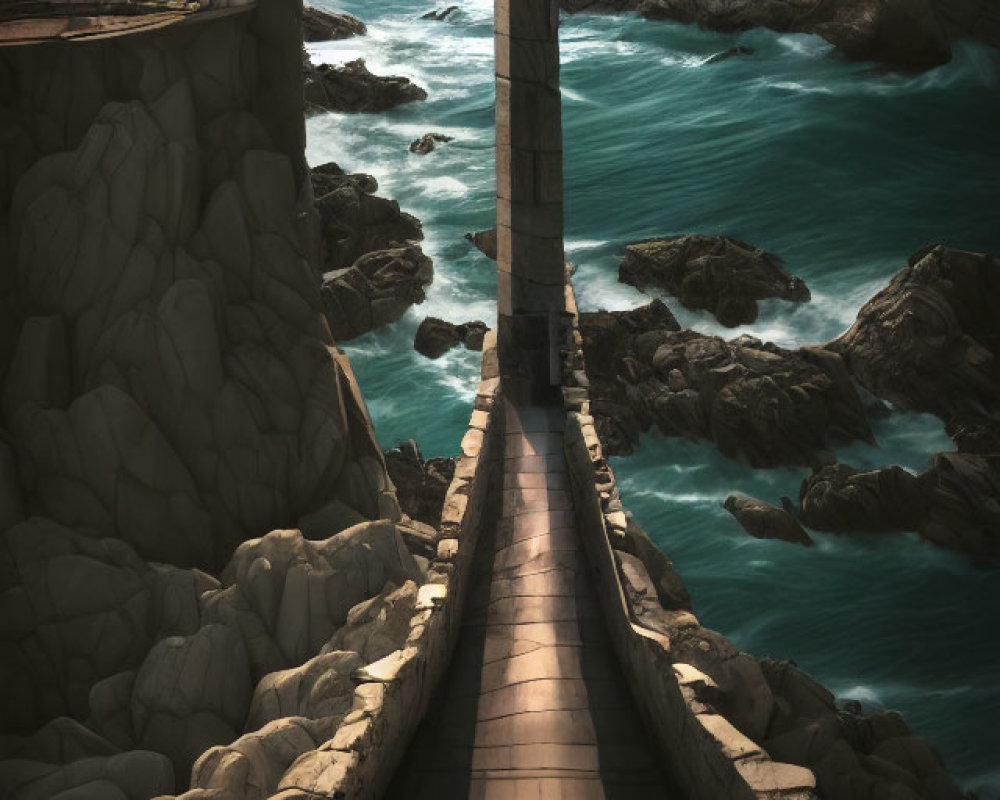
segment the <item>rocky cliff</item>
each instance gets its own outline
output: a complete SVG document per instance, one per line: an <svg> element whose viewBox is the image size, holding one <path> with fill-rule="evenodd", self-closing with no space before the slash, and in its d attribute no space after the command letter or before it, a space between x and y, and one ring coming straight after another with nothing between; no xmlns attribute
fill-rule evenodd
<svg viewBox="0 0 1000 800"><path fill-rule="evenodd" d="M371 619L408 619L423 573L403 542L406 526L350 365L335 346L321 305L317 216L304 157L300 11L298 0L260 0L255 4L202 2L200 12L169 18L154 30L84 42L56 41L0 48L0 559L0 795L7 797L148 797L186 789L192 766L207 748L237 741L223 760L243 777L225 776L240 797L268 797L297 757L327 740L354 702L351 671L401 645L405 623L374 630ZM195 786L219 785L219 764L211 756L195 770Z"/></svg>

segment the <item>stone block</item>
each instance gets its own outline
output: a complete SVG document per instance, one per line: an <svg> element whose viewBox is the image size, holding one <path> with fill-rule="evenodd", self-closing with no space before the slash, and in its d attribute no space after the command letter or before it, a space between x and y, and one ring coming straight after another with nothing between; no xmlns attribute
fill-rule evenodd
<svg viewBox="0 0 1000 800"><path fill-rule="evenodd" d="M509 128L505 131L498 122L497 135L496 162L497 194L499 199L527 203L538 202L535 162L537 154L529 148L512 147L509 141ZM502 260L504 251L502 242L498 239L497 246L498 261ZM561 193L547 202L563 202ZM545 163L548 173L552 170L552 158ZM559 162L561 168L561 151L553 151L560 156ZM498 208L498 217L506 213Z"/></svg>
<svg viewBox="0 0 1000 800"><path fill-rule="evenodd" d="M527 203L513 201L498 204L498 227L510 229L515 239L524 234L541 238L563 237L563 207L561 203ZM553 281L563 285L564 279L562 262L557 271L554 270Z"/></svg>
<svg viewBox="0 0 1000 800"><path fill-rule="evenodd" d="M507 79L529 81L558 89L559 73L560 67L557 41L531 40L499 34L495 38L496 75Z"/></svg>
<svg viewBox="0 0 1000 800"><path fill-rule="evenodd" d="M558 34L558 17L559 5L558 0L498 0L495 4L495 33L532 40L555 41Z"/></svg>
<svg viewBox="0 0 1000 800"><path fill-rule="evenodd" d="M512 80L508 82L509 116L505 121L509 126L509 143L513 146L529 150L558 151L562 148L561 108L561 97L558 89L523 81ZM497 79L498 87L503 79ZM498 96L498 110L500 101Z"/></svg>

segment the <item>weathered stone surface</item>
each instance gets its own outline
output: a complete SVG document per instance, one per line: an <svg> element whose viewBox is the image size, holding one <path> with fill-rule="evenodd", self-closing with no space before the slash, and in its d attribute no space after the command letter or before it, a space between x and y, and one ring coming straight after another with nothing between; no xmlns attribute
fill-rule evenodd
<svg viewBox="0 0 1000 800"><path fill-rule="evenodd" d="M708 439L725 455L759 466L814 463L825 458L823 452L830 443L854 439L873 440L864 410L840 358L816 347L790 351L745 335L729 342L678 327L666 307L656 302L631 312L582 313L580 319L586 366L591 385L592 410L607 454L628 453L636 445L639 433L655 425L665 434Z"/></svg>
<svg viewBox="0 0 1000 800"><path fill-rule="evenodd" d="M641 560L655 586L657 598L664 609L676 609L691 610L691 599L680 575L675 571L673 564L660 548L651 541L648 535L636 522L629 519L624 537L619 544L620 548Z"/></svg>
<svg viewBox="0 0 1000 800"><path fill-rule="evenodd" d="M497 230L495 227L489 229L465 234L465 238L476 246L484 255L493 260L497 260L498 251L497 238Z"/></svg>
<svg viewBox="0 0 1000 800"><path fill-rule="evenodd" d="M0 795L11 800L40 800L44 798L63 800L143 800L171 792L174 786L173 771L167 758L161 754L139 750L105 757L100 756L83 758L64 765L14 760L0 761Z"/></svg>
<svg viewBox="0 0 1000 800"><path fill-rule="evenodd" d="M1000 294L1000 260L996 256L952 250L939 246L917 252L897 275L859 311L857 320L849 331L827 346L841 354L853 376L874 394L904 408L933 413L952 424L983 420L997 425L1000 406L1000 360L994 299Z"/></svg>
<svg viewBox="0 0 1000 800"><path fill-rule="evenodd" d="M409 148L410 152L422 155L426 155L434 150L436 143L441 143L453 141L453 137L437 133L428 133L410 143Z"/></svg>
<svg viewBox="0 0 1000 800"><path fill-rule="evenodd" d="M850 59L879 61L903 70L923 70L948 62L951 56L948 38L934 11L934 3L930 0L846 0L817 4L809 0L765 0L748 4L736 0L562 0L560 6L569 11L636 11L649 19L668 19L688 23L697 23L706 28L725 31L735 31L758 27L766 27L781 32L815 33L823 36Z"/></svg>
<svg viewBox="0 0 1000 800"><path fill-rule="evenodd" d="M750 535L760 539L776 539L810 546L814 543L793 516L785 510L752 498L738 495L730 495L724 503L725 509L730 512Z"/></svg>
<svg viewBox="0 0 1000 800"><path fill-rule="evenodd" d="M659 289L679 298L686 308L709 310L724 326L733 327L754 322L758 314L757 301L771 297L797 302L809 301L811 295L803 281L784 272L777 257L743 242L726 237L689 234L649 240L628 245L625 258L619 266L619 280L643 291Z"/></svg>
<svg viewBox="0 0 1000 800"><path fill-rule="evenodd" d="M345 625L338 629L325 648L354 651L362 659L358 666L372 663L403 647L409 632L409 624L417 603L418 585L412 581L408 581L398 588L388 582L380 595L357 605L349 612Z"/></svg>
<svg viewBox="0 0 1000 800"><path fill-rule="evenodd" d="M324 271L343 269L351 266L360 256L375 251L395 248L423 239L421 224L414 216L401 211L396 201L374 195L378 185L373 177L362 174L346 174L335 162L312 167L310 174L315 201L321 220Z"/></svg>
<svg viewBox="0 0 1000 800"><path fill-rule="evenodd" d="M305 99L308 109L314 113L325 111L353 113L368 113L385 111L406 103L427 99L427 92L406 78L399 76L376 76L368 70L362 58L340 66L325 64L314 66L306 56L303 63Z"/></svg>
<svg viewBox="0 0 1000 800"><path fill-rule="evenodd" d="M426 357L432 359L439 358L451 349L461 344L470 350L482 351L484 335L489 329L485 322L475 321L456 325L434 317L427 317L419 325L415 336L414 349Z"/></svg>
<svg viewBox="0 0 1000 800"><path fill-rule="evenodd" d="M388 473L396 489L400 505L404 513L416 520L435 527L440 525L445 496L455 472L455 458L439 458L424 460L415 440L407 440L391 450L384 452Z"/></svg>
<svg viewBox="0 0 1000 800"><path fill-rule="evenodd" d="M800 492L803 523L817 530L837 532L864 531L913 530L925 514L928 500L926 483L899 467L888 467L861 473L845 464L834 464L818 468L804 480Z"/></svg>
<svg viewBox="0 0 1000 800"><path fill-rule="evenodd" d="M347 14L327 12L305 4L302 10L302 40L308 42L315 42L344 39L367 34L367 29L363 22Z"/></svg>

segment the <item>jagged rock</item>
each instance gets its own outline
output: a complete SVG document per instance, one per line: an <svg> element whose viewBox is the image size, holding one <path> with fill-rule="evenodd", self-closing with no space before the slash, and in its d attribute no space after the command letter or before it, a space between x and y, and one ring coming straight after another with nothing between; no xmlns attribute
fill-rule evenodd
<svg viewBox="0 0 1000 800"><path fill-rule="evenodd" d="M821 35L834 45L849 59L879 61L893 67L906 70L924 70L949 62L951 54L948 38L937 17L932 0L840 0L818 4L810 0L765 0L748 4L738 0L577 0L561 0L561 7L570 12L589 11L636 12L650 19L667 19L685 23L697 23L705 28L724 31L738 31L763 26L781 32L814 33Z"/></svg>
<svg viewBox="0 0 1000 800"><path fill-rule="evenodd" d="M625 258L619 266L619 280L644 291L650 288L659 289L679 298L684 306L694 310L707 308L724 326L733 327L754 322L758 314L757 301L771 297L797 302L810 300L810 292L802 280L784 273L778 258L760 249L729 237L696 235L682 235L650 240L628 245Z"/></svg>
<svg viewBox="0 0 1000 800"><path fill-rule="evenodd" d="M341 66L333 66L328 64L312 65L308 60L304 67L304 89L307 106L312 112L331 111L349 113L368 113L385 111L406 103L427 99L427 92L406 78L399 76L376 76L368 70L363 59L358 59Z"/></svg>
<svg viewBox="0 0 1000 800"><path fill-rule="evenodd" d="M305 4L302 10L302 37L304 42L317 42L343 39L367 34L367 29L364 23L348 14L327 12Z"/></svg>
<svg viewBox="0 0 1000 800"><path fill-rule="evenodd" d="M749 534L760 539L776 539L811 546L813 541L789 512L750 497L730 495L724 503L724 508L729 511Z"/></svg>
<svg viewBox="0 0 1000 800"><path fill-rule="evenodd" d="M638 523L628 519L625 536L620 546L622 550L638 558L643 564L653 582L660 605L666 609L674 609L691 610L691 598L681 577L674 569L673 564L660 548L656 546Z"/></svg>
<svg viewBox="0 0 1000 800"><path fill-rule="evenodd" d="M489 229L465 234L465 238L472 243L484 254L489 258L495 261L497 258L497 232L496 228Z"/></svg>
<svg viewBox="0 0 1000 800"><path fill-rule="evenodd" d="M408 581L398 588L391 583L387 583L381 594L357 605L349 613L345 625L336 632L323 650L352 650L360 656L363 664L370 664L403 647L409 634L409 622L414 613L417 600L418 585L412 581Z"/></svg>
<svg viewBox="0 0 1000 800"><path fill-rule="evenodd" d="M324 271L348 268L362 255L375 251L395 248L424 239L420 221L411 215L401 211L396 201L373 195L379 186L373 177L362 174L346 174L337 164L329 163L312 168L310 175L322 228L323 256Z"/></svg>
<svg viewBox="0 0 1000 800"><path fill-rule="evenodd" d="M841 360L829 352L815 347L789 351L745 335L729 342L690 331L678 331L676 322L662 303L658 301L630 312L583 313L579 316L587 371L591 386L592 410L607 454L628 453L638 440L638 433L656 425L664 434L711 440L723 454L759 467L786 464L811 464L826 458L825 449L830 442L857 439L873 441L864 410Z"/></svg>
<svg viewBox="0 0 1000 800"><path fill-rule="evenodd" d="M453 13L459 10L459 6L454 5L438 10L434 10L427 12L420 17L423 19L438 21L444 21Z"/></svg>
<svg viewBox="0 0 1000 800"><path fill-rule="evenodd" d="M963 453L944 453L936 455L930 469L920 477L924 487L928 488L927 511L918 526L918 533L935 544L978 556L997 557L1000 553L1000 452L989 455Z"/></svg>
<svg viewBox="0 0 1000 800"><path fill-rule="evenodd" d="M411 305L424 302L426 288L433 279L433 263L417 246L408 245L401 248L371 252L359 257L350 268L325 273L322 289L324 309L334 338L341 341L348 340L400 318Z"/></svg>
<svg viewBox="0 0 1000 800"><path fill-rule="evenodd" d="M422 321L415 334L414 349L426 357L432 359L439 358L451 349L461 344L470 350L481 351L485 334L489 329L483 321L477 321L456 325L434 317L427 317Z"/></svg>
<svg viewBox="0 0 1000 800"><path fill-rule="evenodd" d="M899 467L887 467L860 473L846 464L832 464L815 469L803 482L799 493L803 523L813 529L831 532L913 530L926 512L927 500L924 482Z"/></svg>
<svg viewBox="0 0 1000 800"><path fill-rule="evenodd" d="M938 16L954 36L969 35L996 48L1000 48L1000 8L991 0L933 0L935 10Z"/></svg>
<svg viewBox="0 0 1000 800"><path fill-rule="evenodd" d="M1000 258L990 255L951 250L938 246L918 251L888 285L863 306L850 330L827 346L841 354L853 376L874 394L907 409L934 413L951 425L977 420L1000 424L1000 351L994 299L1000 295Z"/></svg>
<svg viewBox="0 0 1000 800"><path fill-rule="evenodd" d="M410 143L409 148L410 152L416 153L422 155L427 154L434 150L436 143L453 141L453 137L436 133L428 133Z"/></svg>
<svg viewBox="0 0 1000 800"><path fill-rule="evenodd" d="M396 489L401 509L409 516L435 528L439 526L446 493L454 474L455 462L454 458L436 458L424 460L415 440L409 440L384 453L388 472Z"/></svg>

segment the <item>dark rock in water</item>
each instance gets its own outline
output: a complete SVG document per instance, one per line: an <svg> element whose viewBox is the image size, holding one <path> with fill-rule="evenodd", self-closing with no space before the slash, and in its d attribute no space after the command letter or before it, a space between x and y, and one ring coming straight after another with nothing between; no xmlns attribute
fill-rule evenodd
<svg viewBox="0 0 1000 800"><path fill-rule="evenodd" d="M433 263L416 245L407 245L403 247L367 253L358 258L351 267L325 273L321 292L322 306L334 338L339 341L348 340L398 319L411 305L423 302L426 288L433 279Z"/></svg>
<svg viewBox="0 0 1000 800"><path fill-rule="evenodd" d="M437 359L453 348L463 343L468 350L482 351L484 335L489 329L483 321L477 321L456 325L434 317L427 317L421 323L417 330L414 343L414 350L431 359Z"/></svg>
<svg viewBox="0 0 1000 800"><path fill-rule="evenodd" d="M465 238L472 243L483 253L492 260L497 260L497 231L495 227L490 229L465 234Z"/></svg>
<svg viewBox="0 0 1000 800"><path fill-rule="evenodd" d="M414 440L406 440L393 449L384 452L388 475L396 488L396 494L403 512L412 518L434 527L439 527L446 493L454 474L455 458L439 458L424 460L418 445Z"/></svg>
<svg viewBox="0 0 1000 800"><path fill-rule="evenodd" d="M561 0L561 7L570 12L636 12L647 18L700 24L704 28L730 32L762 27L785 33L816 33L827 39L848 59L877 61L894 68L906 70L924 70L946 63L952 58L948 36L935 11L934 5L951 5L951 0L829 0L823 3L812 0L760 0L754 3L743 0Z"/></svg>
<svg viewBox="0 0 1000 800"><path fill-rule="evenodd" d="M927 511L918 528L919 534L934 544L977 556L995 558L1000 557L1000 452L991 454L943 453L935 456L930 469L921 476L928 494Z"/></svg>
<svg viewBox="0 0 1000 800"><path fill-rule="evenodd" d="M587 372L591 385L592 411L608 454L626 454L637 444L638 433L657 426L664 434L711 440L723 454L758 467L799 464L812 465L829 458L826 449L830 444L857 439L874 441L864 411L841 358L817 347L790 351L745 335L732 341L679 329L675 319L659 300L631 312L598 312L579 315Z"/></svg>
<svg viewBox="0 0 1000 800"><path fill-rule="evenodd" d="M810 292L802 280L784 273L778 258L758 248L728 237L697 235L692 234L655 239L628 245L624 261L619 265L619 280L644 291L652 287L678 297L686 308L708 310L724 325L730 327L755 322L758 311L756 301L772 297L797 302L810 300Z"/></svg>
<svg viewBox="0 0 1000 800"><path fill-rule="evenodd" d="M452 5L440 10L433 10L426 13L421 16L421 19L439 21L443 21L460 8L456 5Z"/></svg>
<svg viewBox="0 0 1000 800"><path fill-rule="evenodd" d="M970 36L996 48L1000 48L1000 5L993 0L932 0L936 13L954 37Z"/></svg>
<svg viewBox="0 0 1000 800"><path fill-rule="evenodd" d="M349 267L364 253L401 247L409 242L423 240L421 222L411 215L401 211L396 201L373 195L379 186L373 177L365 174L347 174L337 164L329 163L311 169L311 179L315 203L321 222L324 272Z"/></svg>
<svg viewBox="0 0 1000 800"><path fill-rule="evenodd" d="M429 133L410 143L409 148L410 152L416 153L421 155L429 153L435 148L435 143L440 142L448 142L453 141L453 137L436 133Z"/></svg>
<svg viewBox="0 0 1000 800"><path fill-rule="evenodd" d="M427 92L405 77L373 75L367 68L363 59L358 59L342 66L321 65L315 66L308 62L304 65L304 90L307 107L313 112L332 111L351 113L374 112L384 111L406 103L427 99Z"/></svg>
<svg viewBox="0 0 1000 800"><path fill-rule="evenodd" d="M775 539L812 546L812 540L791 514L785 510L749 497L731 494L722 505L729 512L749 534L759 539Z"/></svg>
<svg viewBox="0 0 1000 800"><path fill-rule="evenodd" d="M852 328L827 347L841 354L853 376L872 393L906 409L935 413L951 426L979 421L1000 424L1000 325L996 307L1000 294L1000 258L992 255L949 250L939 246L922 250L911 257L910 264L894 276L889 285L862 307Z"/></svg>
<svg viewBox="0 0 1000 800"><path fill-rule="evenodd" d="M897 466L886 467L861 473L848 465L837 463L814 470L803 482L800 489L801 521L812 529L830 532L915 530L926 511L925 490L921 480Z"/></svg>
<svg viewBox="0 0 1000 800"><path fill-rule="evenodd" d="M708 59L705 63L710 64L716 63L727 60L735 56L747 56L754 55L756 51L752 48L747 46L739 45L714 55Z"/></svg>
<svg viewBox="0 0 1000 800"><path fill-rule="evenodd" d="M367 29L363 22L354 17L347 14L326 12L311 6L305 5L302 10L302 37L304 42L317 42L344 39L367 34Z"/></svg>

